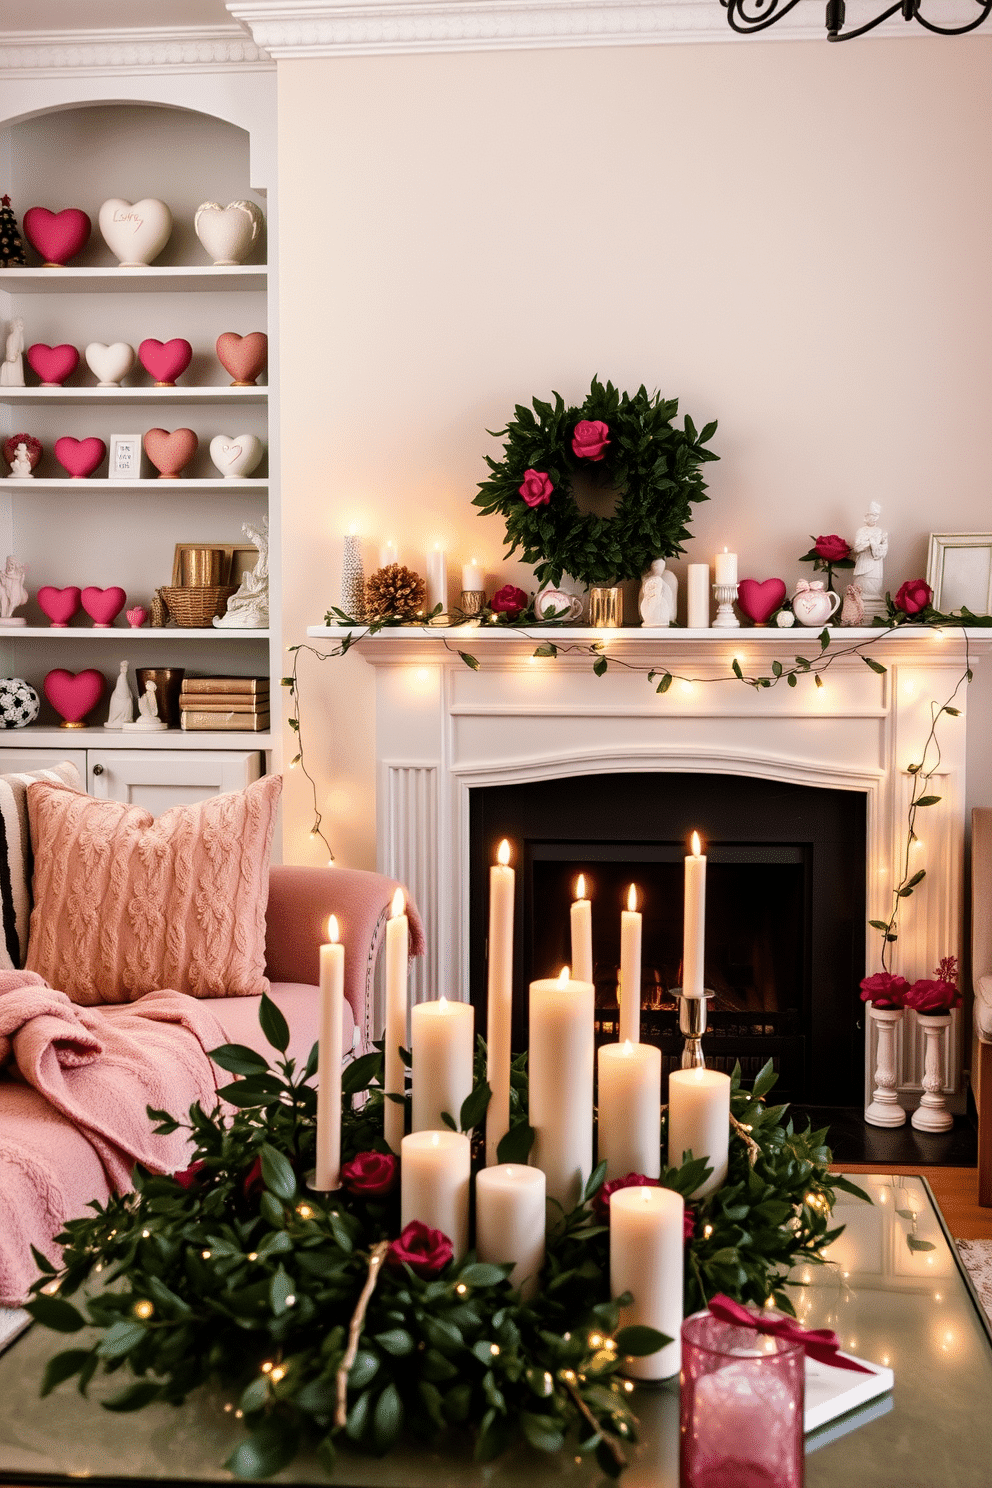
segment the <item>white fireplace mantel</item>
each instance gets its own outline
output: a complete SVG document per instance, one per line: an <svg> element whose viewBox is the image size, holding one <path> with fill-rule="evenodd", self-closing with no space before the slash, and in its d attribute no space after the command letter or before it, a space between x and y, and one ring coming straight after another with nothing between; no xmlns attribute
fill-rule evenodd
<svg viewBox="0 0 992 1488"><path fill-rule="evenodd" d="M808 676L757 690L737 680L731 667L736 657L745 676L772 675L773 663L820 656L818 631L806 629L679 630L469 627L445 630L403 625L354 641L355 648L376 671L377 843L379 869L408 883L425 915L429 950L413 996L465 997L468 983L469 795L473 788L583 774L647 771L727 773L864 792L867 806L867 897L869 918L888 918L892 884L901 880L912 775L931 725L931 703L947 701L968 660L973 668L992 645L992 631L833 629L822 688ZM903 907L892 967L910 979L931 974L941 956L961 953L965 800L967 685L954 700L962 715L940 720L940 767L932 790L942 798L920 818L919 860L928 876ZM922 1039L911 1016L901 1028L900 1091L906 1104L915 1105L921 1091ZM957 1105L963 1103L963 1051L957 1015L947 1050L945 1086ZM313 642L339 642L347 630L314 626L307 631ZM676 678L661 696L645 677L648 668ZM605 676L594 675L589 645L599 643L608 664ZM858 643L887 669L877 674L850 648ZM875 965L878 936L865 926L868 969ZM534 658L535 647L550 641L560 649L555 658ZM478 670L465 663L460 651L478 660Z"/></svg>

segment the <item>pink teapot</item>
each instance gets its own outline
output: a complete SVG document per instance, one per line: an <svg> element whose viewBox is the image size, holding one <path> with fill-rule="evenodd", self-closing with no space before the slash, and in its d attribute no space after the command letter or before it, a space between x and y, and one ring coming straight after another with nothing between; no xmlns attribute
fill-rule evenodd
<svg viewBox="0 0 992 1488"><path fill-rule="evenodd" d="M821 627L827 624L841 604L841 597L834 591L825 589L822 581L810 581L800 580L797 584L792 600L792 609L799 623L812 627Z"/></svg>

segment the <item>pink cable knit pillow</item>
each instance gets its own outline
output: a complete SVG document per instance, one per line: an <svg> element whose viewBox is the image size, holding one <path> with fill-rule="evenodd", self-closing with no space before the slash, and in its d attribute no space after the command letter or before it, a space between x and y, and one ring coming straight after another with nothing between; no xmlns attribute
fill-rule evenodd
<svg viewBox="0 0 992 1488"><path fill-rule="evenodd" d="M172 808L156 819L143 808L94 798L57 784L39 783L28 788L28 809L35 860L34 893L26 966L79 1004L127 1003L154 989L177 989L196 997L257 996L270 987L265 974L265 920L271 840L282 780L268 775L240 792L219 795L193 805Z"/></svg>

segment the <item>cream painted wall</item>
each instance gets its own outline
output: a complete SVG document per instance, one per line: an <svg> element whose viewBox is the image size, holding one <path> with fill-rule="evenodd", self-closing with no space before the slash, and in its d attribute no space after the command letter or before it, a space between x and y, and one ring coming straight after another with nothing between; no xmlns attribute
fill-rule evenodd
<svg viewBox="0 0 992 1488"><path fill-rule="evenodd" d="M810 532L853 532L869 499L879 499L892 536L887 576L893 584L924 572L928 531L991 529L989 402L992 290L984 265L992 224L987 118L992 51L988 39L909 41L673 46L285 62L279 64L282 381L287 641L296 642L339 596L341 534L356 521L373 567L380 537L394 536L412 565L440 538L458 562L477 555L491 582L527 578L502 559L502 526L470 506L487 451L515 403L554 388L578 401L593 374L678 395L697 422L719 417L710 503L697 509L692 557L726 544L741 554L741 575L797 577ZM339 863L374 866L373 676L358 656L321 664L303 658L307 754ZM972 687L973 801L992 802L992 667ZM317 861L306 783L294 772L287 793L287 860Z"/></svg>

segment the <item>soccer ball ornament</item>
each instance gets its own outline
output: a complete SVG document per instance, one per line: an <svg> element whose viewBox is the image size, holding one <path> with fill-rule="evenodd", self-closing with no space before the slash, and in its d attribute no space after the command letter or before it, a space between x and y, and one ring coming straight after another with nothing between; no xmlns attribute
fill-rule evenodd
<svg viewBox="0 0 992 1488"><path fill-rule="evenodd" d="M0 728L21 728L33 723L38 717L40 706L39 696L33 687L23 679L15 678L0 678Z"/></svg>

